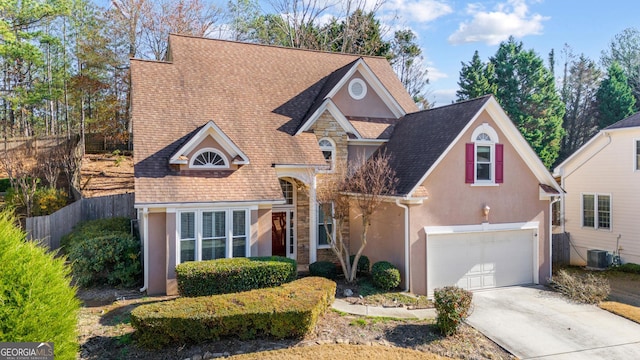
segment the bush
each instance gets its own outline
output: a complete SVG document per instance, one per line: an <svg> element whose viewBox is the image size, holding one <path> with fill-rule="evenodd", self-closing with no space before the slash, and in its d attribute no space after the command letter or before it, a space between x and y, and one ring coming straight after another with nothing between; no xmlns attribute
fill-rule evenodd
<svg viewBox="0 0 640 360"><path fill-rule="evenodd" d="M357 273L360 274L368 274L370 270L370 261L368 257L362 254L358 261L357 268ZM349 260L352 267L355 258L355 255L350 255Z"/></svg>
<svg viewBox="0 0 640 360"><path fill-rule="evenodd" d="M453 286L448 286L434 290L434 304L437 314L436 325L444 335L449 336L456 333L461 323L467 318L470 313L472 298L472 292Z"/></svg>
<svg viewBox="0 0 640 360"><path fill-rule="evenodd" d="M295 260L276 256L271 257L233 258L194 262L180 263L176 268L179 295L190 297L231 293L276 286L295 280L297 276L297 264Z"/></svg>
<svg viewBox="0 0 640 360"><path fill-rule="evenodd" d="M33 202L32 216L42 216L51 214L67 205L68 196L65 191L53 188L42 188L35 191Z"/></svg>
<svg viewBox="0 0 640 360"><path fill-rule="evenodd" d="M253 290L247 292L199 297L184 297L170 301L153 303L140 306L131 312L131 324L137 330L135 334L139 344L145 347L160 348L172 343L197 343L206 341L217 340L221 337L231 337L243 339L251 339L260 336L272 337L277 339L286 338L300 338L314 330L318 317L330 306L334 299L336 288L335 282L316 277L307 277L278 287Z"/></svg>
<svg viewBox="0 0 640 360"><path fill-rule="evenodd" d="M338 275L338 271L336 266L334 263L327 261L318 261L309 265L309 272L311 276L316 276L323 277L329 279L336 279Z"/></svg>
<svg viewBox="0 0 640 360"><path fill-rule="evenodd" d="M574 274L570 274L564 270L560 270L550 281L550 285L556 290L560 292L572 300L577 302L591 304L596 304L606 299L610 291L609 280L602 276L589 273L582 275Z"/></svg>
<svg viewBox="0 0 640 360"><path fill-rule="evenodd" d="M10 179L8 178L3 178L1 179L0 180L0 192L6 192L11 186Z"/></svg>
<svg viewBox="0 0 640 360"><path fill-rule="evenodd" d="M129 234L130 220L125 218L114 218L112 219L103 219L85 222L78 225L73 232L64 237L61 241L63 251L67 254L72 264L73 276L79 286L87 286L105 284L130 287L139 283L142 267L140 257L140 242L136 238Z"/></svg>
<svg viewBox="0 0 640 360"><path fill-rule="evenodd" d="M0 297L0 342L53 342L55 359L75 359L78 348L76 333L77 316L80 304L75 295L76 291L70 284L69 270L63 257L55 257L33 242L25 241L26 234L15 225L15 220L6 212L1 212L0 217L0 248Z"/></svg>
<svg viewBox="0 0 640 360"><path fill-rule="evenodd" d="M620 265L615 269L618 271L629 273L631 273L640 274L640 266L639 264L631 263L627 263Z"/></svg>
<svg viewBox="0 0 640 360"><path fill-rule="evenodd" d="M373 284L377 287L384 290L390 290L396 288L400 283L401 279L399 270L392 264L386 261L381 261L374 264L371 271Z"/></svg>

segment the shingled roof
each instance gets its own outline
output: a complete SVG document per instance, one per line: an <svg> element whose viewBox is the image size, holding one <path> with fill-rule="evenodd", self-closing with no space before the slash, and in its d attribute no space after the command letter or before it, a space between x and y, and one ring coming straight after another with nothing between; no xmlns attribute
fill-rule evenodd
<svg viewBox="0 0 640 360"><path fill-rule="evenodd" d="M302 165L325 164L314 134L304 133L293 136L309 112L336 79L361 57L359 56L276 47L175 35L170 35L170 62L132 60L132 113L134 133L135 190L137 204L151 204L185 202L244 201L269 201L283 199L273 164ZM181 175L170 168L168 159L205 124L211 120L249 157L249 163L234 171L210 171ZM415 105L386 60L379 57L363 57L364 61L388 91L406 112L415 111Z"/></svg>
<svg viewBox="0 0 640 360"><path fill-rule="evenodd" d="M636 127L640 127L640 112L638 112L634 114L611 125L605 128L605 130L618 129L623 128Z"/></svg>
<svg viewBox="0 0 640 360"><path fill-rule="evenodd" d="M450 105L408 114L397 123L388 143L380 149L390 155L390 166L395 170L398 181L395 194L404 196L408 195L421 179L433 165L491 97L485 96L479 98Z"/></svg>

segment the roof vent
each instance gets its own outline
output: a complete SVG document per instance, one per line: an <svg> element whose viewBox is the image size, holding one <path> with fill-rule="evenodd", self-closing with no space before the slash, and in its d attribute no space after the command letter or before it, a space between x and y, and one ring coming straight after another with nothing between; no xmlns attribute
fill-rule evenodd
<svg viewBox="0 0 640 360"><path fill-rule="evenodd" d="M356 78L354 78L354 79L350 81L348 88L350 96L355 100L359 100L365 97L367 92L367 87L365 83L362 79Z"/></svg>

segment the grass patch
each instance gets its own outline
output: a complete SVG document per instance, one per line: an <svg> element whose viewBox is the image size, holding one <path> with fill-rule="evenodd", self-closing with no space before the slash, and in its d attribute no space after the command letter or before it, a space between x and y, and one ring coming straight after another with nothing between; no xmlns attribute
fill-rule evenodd
<svg viewBox="0 0 640 360"><path fill-rule="evenodd" d="M229 359L237 360L272 359L276 360L289 359L328 358L334 358L338 359L345 358L378 359L404 359L411 360L415 359L428 360L445 360L450 358L437 355L432 353L395 347L356 345L348 345L332 344L330 345L296 347L278 350L231 356Z"/></svg>
<svg viewBox="0 0 640 360"><path fill-rule="evenodd" d="M367 325L367 321L365 319L359 318L360 319L355 319L348 324L351 326L365 327Z"/></svg>
<svg viewBox="0 0 640 360"><path fill-rule="evenodd" d="M633 306L612 301L600 302L599 307L610 312L628 319L637 323L640 323L640 308Z"/></svg>

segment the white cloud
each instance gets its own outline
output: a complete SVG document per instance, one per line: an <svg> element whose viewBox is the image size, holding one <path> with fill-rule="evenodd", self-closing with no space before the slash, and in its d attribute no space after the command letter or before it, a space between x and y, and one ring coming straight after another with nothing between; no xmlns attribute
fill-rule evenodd
<svg viewBox="0 0 640 360"><path fill-rule="evenodd" d="M508 0L507 2L497 5L494 11L486 11L481 5L475 4L469 4L466 10L473 18L467 22L461 23L457 31L447 38L450 43L455 44L478 42L484 42L489 45L495 45L505 40L512 35L518 38L528 35L541 34L543 27L542 22L550 18L537 14L528 15L529 10L525 0Z"/></svg>
<svg viewBox="0 0 640 360"><path fill-rule="evenodd" d="M430 82L436 81L445 78L449 78L448 74L445 73L435 67L431 66L427 66L428 73L427 77L428 77Z"/></svg>
<svg viewBox="0 0 640 360"><path fill-rule="evenodd" d="M391 0L387 3L385 3L384 8L389 11L396 11L404 20L413 21L421 23L426 23L453 12L453 9L446 2L437 0Z"/></svg>
<svg viewBox="0 0 640 360"><path fill-rule="evenodd" d="M457 98L456 93L457 89L440 89L434 90L428 92L427 98L432 107L438 107L451 104L451 103L455 102Z"/></svg>

